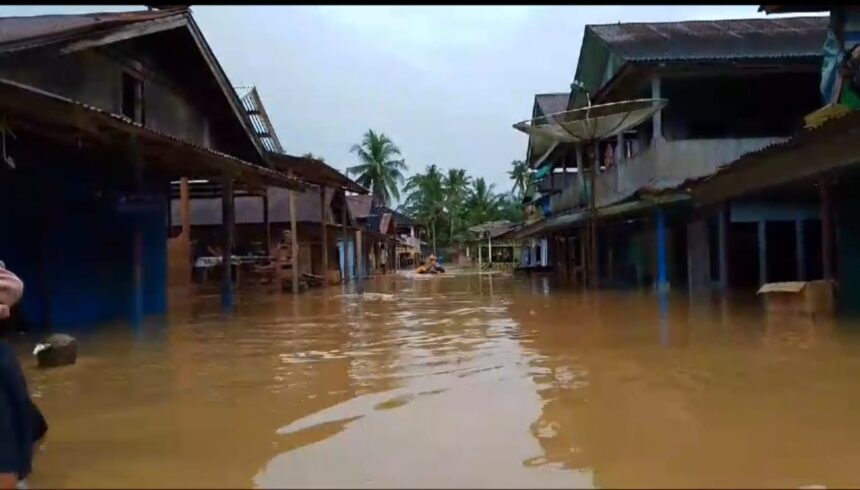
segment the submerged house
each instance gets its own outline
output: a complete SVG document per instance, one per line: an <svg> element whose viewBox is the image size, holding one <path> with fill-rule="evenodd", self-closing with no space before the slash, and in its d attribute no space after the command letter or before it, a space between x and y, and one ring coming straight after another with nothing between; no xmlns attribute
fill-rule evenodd
<svg viewBox="0 0 860 490"><path fill-rule="evenodd" d="M365 189L332 167L317 159L289 155L285 153L256 88L245 87L237 89L247 120L264 152L264 158L271 167L289 176L298 178L308 186L302 192L271 186L259 189L254 193L235 191L236 238L233 252L240 257L255 254L278 256L276 249L280 244L290 250L287 277L295 270L298 276L309 275L324 277L323 284L339 282L344 278L338 267L338 242L351 239L351 234L358 229L348 210L345 199L345 192L368 193ZM218 242L218 230L222 223L221 202L218 198L217 183L203 181L189 184L188 200L190 239L195 245L195 255L205 254L206 246ZM181 184L174 183L171 211L174 227L182 223L183 202Z"/></svg>
<svg viewBox="0 0 860 490"><path fill-rule="evenodd" d="M531 259L529 248L523 246L520 241L513 239L514 233L520 228L520 224L503 220L484 223L470 227L468 231L472 235L467 244L467 255L472 257L479 269L512 269L519 266L527 265Z"/></svg>
<svg viewBox="0 0 860 490"><path fill-rule="evenodd" d="M168 298L168 211L170 182L184 177L220 181L229 192L221 196L226 206L222 243L230 243L232 187L283 186L301 191L304 184L268 166L261 147L248 126L239 100L187 8L158 11L0 18L0 118L4 160L0 166L0 194L10 232L0 237L0 257L26 282L27 290L19 313L23 321L38 327L71 327L118 320L138 320L145 315L166 313ZM223 296L228 303L232 293L228 273Z"/></svg>
<svg viewBox="0 0 860 490"><path fill-rule="evenodd" d="M827 28L827 42L822 44L819 72L821 76L816 110L807 110L806 126L790 139L746 154L722 167L715 175L692 182L688 186L696 205L704 209L713 208L723 209L733 223L739 211L737 203L749 201L779 202L786 208L803 207L806 214L802 216L784 214L780 217L759 223L756 229L747 231L746 249L728 249L725 260L729 264L739 262L748 263L759 275L761 281L832 279L838 287L839 307L843 312L856 313L860 310L860 263L857 246L860 241L860 218L857 212L860 201L855 190L860 182L860 117L858 64L852 61L852 52L860 43L856 27L860 12L856 7L797 5L793 6L761 6L767 13L801 12L830 12L830 17L820 18ZM743 231L733 227L727 234L729 239L737 239L730 234Z"/></svg>
<svg viewBox="0 0 860 490"><path fill-rule="evenodd" d="M758 222L786 217L793 220L814 219L816 214L810 206L789 206L756 200L733 203L732 217L715 208L693 208L685 183L709 176L741 155L784 141L803 126L805 115L818 106L818 82L827 20L820 17L587 25L567 109L638 99L666 99L668 104L650 118L613 138L587 147L573 143L541 142L546 149L538 170L549 167L562 174L563 189L549 196L547 216L519 231L519 238L549 235L551 261L568 265L558 270L584 272L574 279L600 284L654 284L664 289L670 285L697 288L758 286L757 269L740 260L730 266L724 259L729 248L736 248L741 258L749 240L756 237ZM595 222L594 240L586 239L586 224Z"/></svg>
<svg viewBox="0 0 860 490"><path fill-rule="evenodd" d="M356 240L351 243L347 243L347 255L349 259L344 265L345 269L351 271L351 277L363 277L369 275L373 275L377 272L386 273L390 270L396 270L399 265L397 258L397 246L403 244L398 235L396 219L393 211L383 206L374 206L372 195L352 195L346 197L351 214L362 231L362 235L356 234ZM362 257L356 261L355 257ZM343 257L343 248L340 253Z"/></svg>

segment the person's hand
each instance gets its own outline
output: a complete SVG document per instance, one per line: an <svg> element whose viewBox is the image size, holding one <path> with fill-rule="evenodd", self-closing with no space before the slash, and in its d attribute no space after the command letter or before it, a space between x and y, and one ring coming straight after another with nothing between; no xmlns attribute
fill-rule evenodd
<svg viewBox="0 0 860 490"><path fill-rule="evenodd" d="M19 301L23 293L24 286L22 281L13 273L5 269L0 269L0 320L9 317L9 308Z"/></svg>

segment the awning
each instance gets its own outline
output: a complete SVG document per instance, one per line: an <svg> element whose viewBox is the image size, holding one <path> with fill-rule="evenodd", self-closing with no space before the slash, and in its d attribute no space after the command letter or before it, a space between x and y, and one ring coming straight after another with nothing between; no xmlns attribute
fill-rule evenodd
<svg viewBox="0 0 860 490"><path fill-rule="evenodd" d="M274 152L266 152L267 157L277 169L287 172L292 170L295 176L305 181L318 185L322 185L360 194L369 194L368 190L343 174L320 160Z"/></svg>
<svg viewBox="0 0 860 490"><path fill-rule="evenodd" d="M278 171L240 159L230 155L196 145L136 123L125 117L55 94L30 86L6 79L0 79L0 117L14 134L16 128L22 128L50 139L75 147L97 146L121 153L126 151L130 142L136 140L137 148L144 162L160 165L174 177L209 178L232 177L248 183L259 185L271 185L303 191L307 186L299 180Z"/></svg>
<svg viewBox="0 0 860 490"><path fill-rule="evenodd" d="M589 215L586 209L579 210L553 216L524 227L514 235L515 239L522 239L567 228L584 222ZM685 193L676 193L676 194L656 196L656 197L617 204L597 209L597 219L616 216L631 212L641 211L662 204L669 204L689 200L690 196Z"/></svg>

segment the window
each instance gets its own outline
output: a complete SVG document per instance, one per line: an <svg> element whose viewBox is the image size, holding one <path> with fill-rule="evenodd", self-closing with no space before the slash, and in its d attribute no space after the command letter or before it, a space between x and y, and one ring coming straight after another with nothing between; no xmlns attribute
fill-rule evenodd
<svg viewBox="0 0 860 490"><path fill-rule="evenodd" d="M142 124L144 123L143 98L143 84L141 79L131 73L123 72L122 77L122 115Z"/></svg>

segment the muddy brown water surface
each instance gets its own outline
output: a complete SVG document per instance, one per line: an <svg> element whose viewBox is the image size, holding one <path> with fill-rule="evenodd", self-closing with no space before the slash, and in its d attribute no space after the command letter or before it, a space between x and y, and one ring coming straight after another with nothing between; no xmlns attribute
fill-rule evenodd
<svg viewBox="0 0 860 490"><path fill-rule="evenodd" d="M363 297L339 286L298 296L244 298L232 316L221 315L216 298L177 308L167 320L140 328L105 328L79 337L81 356L76 366L42 371L19 345L30 385L51 426L48 440L37 459L31 487L635 487L672 486L743 487L860 486L860 324L765 319L758 304L721 301L691 302L686 296L672 295L662 304L652 292L580 292L554 285L550 279L456 273L441 276L388 276L366 281Z"/></svg>

